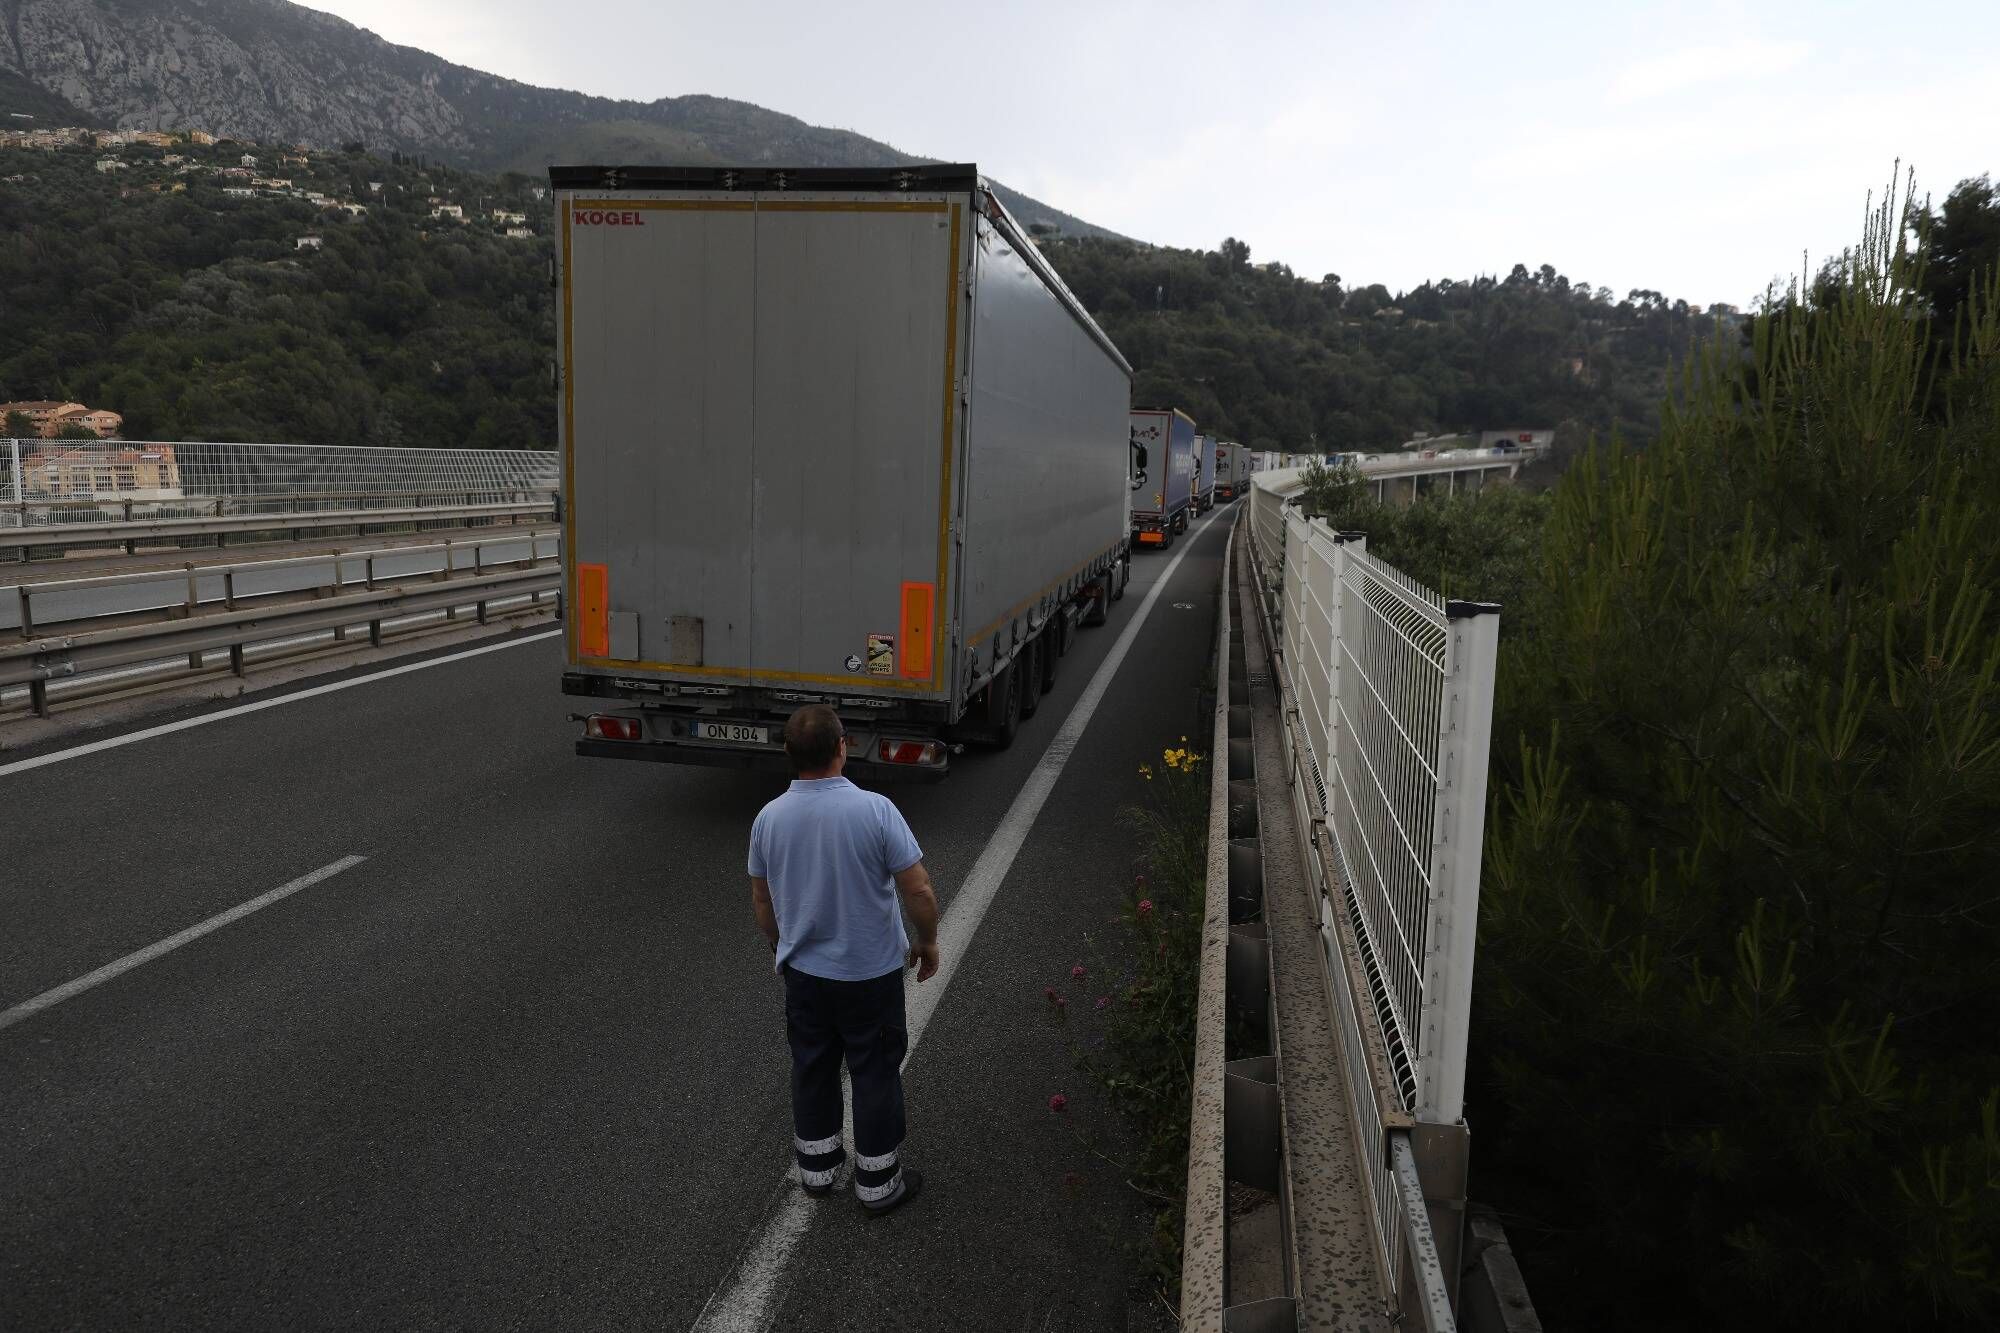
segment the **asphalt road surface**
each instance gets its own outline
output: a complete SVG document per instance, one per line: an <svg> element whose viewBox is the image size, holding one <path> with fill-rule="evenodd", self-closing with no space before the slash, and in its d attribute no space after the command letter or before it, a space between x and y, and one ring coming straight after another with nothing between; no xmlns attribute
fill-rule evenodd
<svg viewBox="0 0 2000 1333"><path fill-rule="evenodd" d="M918 835L950 921L960 887L1080 695L1173 559L1184 552L1040 810L908 1064L909 1162L928 1175L925 1197L887 1218L862 1218L849 1191L816 1202L783 1246L770 1239L791 1148L781 993L750 915L743 859L751 816L782 784L765 775L576 758L556 639L538 630L507 646L257 711L193 708L218 720L22 770L18 751L0 759L0 1328L473 1328L1096 1329L1143 1327L1158 1303L1137 1279L1151 1215L1116 1167L1122 1132L1074 1061L1089 1025L1052 1025L1042 995L1094 954L1137 863L1137 834L1119 812L1144 798L1136 766L1196 727L1230 507L1209 516L1168 553L1143 552L1108 627L1083 632L1040 711L1009 752L965 754L945 784L891 791ZM110 978L23 1014L28 1002L315 872L324 877ZM763 1304L742 1301L746 1261Z"/></svg>

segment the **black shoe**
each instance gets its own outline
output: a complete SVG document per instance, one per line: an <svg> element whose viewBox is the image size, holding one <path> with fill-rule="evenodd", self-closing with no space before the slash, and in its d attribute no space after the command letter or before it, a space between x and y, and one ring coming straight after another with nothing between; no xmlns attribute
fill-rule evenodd
<svg viewBox="0 0 2000 1333"><path fill-rule="evenodd" d="M878 1216L895 1210L919 1195L923 1187L923 1177L920 1172L905 1168L900 1172L900 1187L896 1193L878 1202L864 1202L862 1207L869 1216Z"/></svg>

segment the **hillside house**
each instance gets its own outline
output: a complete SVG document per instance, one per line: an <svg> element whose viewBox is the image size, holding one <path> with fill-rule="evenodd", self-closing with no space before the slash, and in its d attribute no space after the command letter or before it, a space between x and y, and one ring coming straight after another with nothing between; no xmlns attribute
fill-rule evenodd
<svg viewBox="0 0 2000 1333"><path fill-rule="evenodd" d="M258 192L251 188L239 186L224 186L223 193L227 196L239 198L255 198Z"/></svg>
<svg viewBox="0 0 2000 1333"><path fill-rule="evenodd" d="M92 409L81 403L52 400L34 400L0 403L0 426L11 416L17 414L27 419L40 439L54 439L65 426L79 426L103 437L114 435L122 424L122 416L114 412Z"/></svg>
<svg viewBox="0 0 2000 1333"><path fill-rule="evenodd" d="M367 187L371 194L380 194L383 187L383 181L368 181Z"/></svg>
<svg viewBox="0 0 2000 1333"><path fill-rule="evenodd" d="M191 143L200 146L212 146L216 141L214 136L206 132L198 130L190 130L187 137Z"/></svg>
<svg viewBox="0 0 2000 1333"><path fill-rule="evenodd" d="M527 221L525 213L495 209L491 212L490 217L494 222L506 225L524 225Z"/></svg>
<svg viewBox="0 0 2000 1333"><path fill-rule="evenodd" d="M460 222L464 222L464 214L462 206L454 204L441 204L431 209L431 217L435 219L442 218L448 218Z"/></svg>
<svg viewBox="0 0 2000 1333"><path fill-rule="evenodd" d="M127 164L117 158L101 158L95 164L95 169L100 173L109 173L114 171L130 169Z"/></svg>
<svg viewBox="0 0 2000 1333"><path fill-rule="evenodd" d="M534 233L530 228L523 226L514 226L506 229L505 233L506 237L516 239L533 239Z"/></svg>
<svg viewBox="0 0 2000 1333"><path fill-rule="evenodd" d="M185 156L181 154L170 154L163 155L161 160L163 165L180 165L186 161Z"/></svg>
<svg viewBox="0 0 2000 1333"><path fill-rule="evenodd" d="M255 169L258 164L258 159L254 155L245 153L239 159L239 164L242 168L249 169Z"/></svg>

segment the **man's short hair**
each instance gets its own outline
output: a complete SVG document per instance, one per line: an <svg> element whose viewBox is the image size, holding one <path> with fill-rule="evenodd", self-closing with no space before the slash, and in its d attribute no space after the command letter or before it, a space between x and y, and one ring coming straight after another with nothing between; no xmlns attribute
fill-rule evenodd
<svg viewBox="0 0 2000 1333"><path fill-rule="evenodd" d="M802 706L794 712L785 724L783 735L784 748L795 767L802 772L817 772L829 767L838 753L844 729L837 715L831 707L821 704Z"/></svg>

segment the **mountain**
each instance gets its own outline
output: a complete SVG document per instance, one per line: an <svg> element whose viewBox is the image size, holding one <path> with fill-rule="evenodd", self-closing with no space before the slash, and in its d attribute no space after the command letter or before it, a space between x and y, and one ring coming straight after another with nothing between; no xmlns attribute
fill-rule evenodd
<svg viewBox="0 0 2000 1333"><path fill-rule="evenodd" d="M344 20L281 0L0 0L0 126L66 124L171 130L192 129L264 142L330 147L359 142L376 151L422 154L467 168L541 173L550 163L664 163L698 165L877 166L924 160L852 132L819 127L748 103L697 94L640 103L538 87L461 66L415 48L395 45ZM1023 224L1045 223L1073 236L1111 234L1016 191L995 188Z"/></svg>

